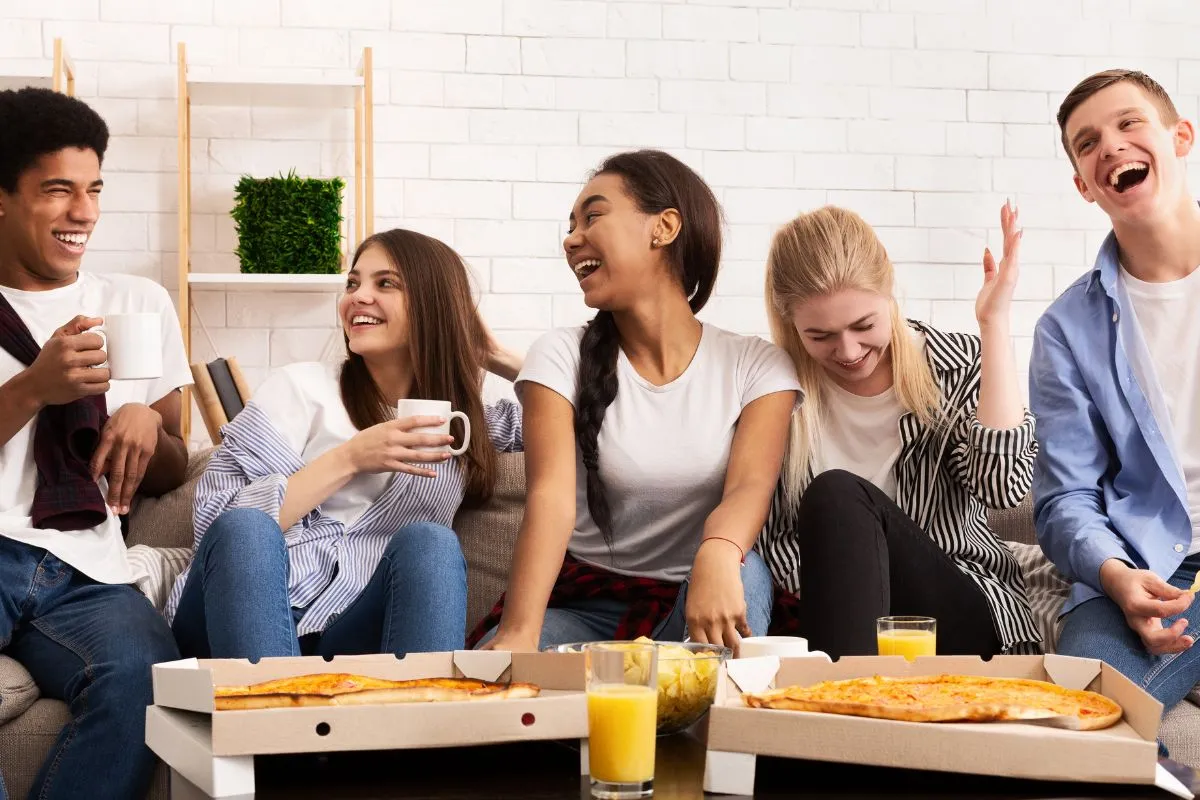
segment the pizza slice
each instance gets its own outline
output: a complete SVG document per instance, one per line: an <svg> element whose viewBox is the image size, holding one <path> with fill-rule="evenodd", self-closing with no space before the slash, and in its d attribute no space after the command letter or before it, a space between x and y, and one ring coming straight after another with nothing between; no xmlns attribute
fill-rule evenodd
<svg viewBox="0 0 1200 800"><path fill-rule="evenodd" d="M496 683L464 678L429 678L395 681L345 673L321 673L277 679L250 685L216 687L214 693L216 711L254 709L434 702L479 701L537 697L540 692L540 687L529 683Z"/></svg>

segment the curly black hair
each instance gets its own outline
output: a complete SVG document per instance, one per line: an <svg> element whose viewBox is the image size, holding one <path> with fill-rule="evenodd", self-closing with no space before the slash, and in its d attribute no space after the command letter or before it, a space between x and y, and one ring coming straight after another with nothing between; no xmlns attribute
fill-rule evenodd
<svg viewBox="0 0 1200 800"><path fill-rule="evenodd" d="M51 89L31 88L0 91L0 189L10 193L15 192L20 176L42 156L70 147L93 150L102 163L110 133L102 117L82 101Z"/></svg>

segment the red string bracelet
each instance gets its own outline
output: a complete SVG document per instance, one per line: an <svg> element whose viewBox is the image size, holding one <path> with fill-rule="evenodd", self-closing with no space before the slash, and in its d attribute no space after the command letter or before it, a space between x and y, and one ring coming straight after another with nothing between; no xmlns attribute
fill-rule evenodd
<svg viewBox="0 0 1200 800"><path fill-rule="evenodd" d="M738 549L740 556L740 564L745 566L745 552L739 544L733 540L722 536L708 536L703 539L701 544L713 540L720 540L730 543Z"/></svg>

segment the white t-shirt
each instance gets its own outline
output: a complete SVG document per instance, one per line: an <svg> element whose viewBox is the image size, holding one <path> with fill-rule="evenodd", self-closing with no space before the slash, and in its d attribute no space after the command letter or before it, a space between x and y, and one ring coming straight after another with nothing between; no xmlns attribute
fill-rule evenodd
<svg viewBox="0 0 1200 800"><path fill-rule="evenodd" d="M1122 268L1121 277L1134 310L1135 319L1150 355L1154 376L1138 375L1147 394L1159 393L1153 400L1161 407L1165 407L1167 419L1157 421L1172 443L1187 489L1189 512L1192 524L1192 541L1189 554L1200 552L1200 368L1200 267L1182 279L1163 283L1147 283L1136 278Z"/></svg>
<svg viewBox="0 0 1200 800"><path fill-rule="evenodd" d="M95 317L118 313L157 312L162 318L163 377L149 380L113 380L105 399L110 416L125 403L152 404L178 388L193 383L173 302L164 288L144 277L120 274L106 275L81 272L75 283L61 288L35 293L0 287L0 291L24 322L40 347L55 331L79 314ZM67 532L31 527L31 508L36 485L36 469L32 450L36 417L0 448L0 535L45 549L98 582L116 584L131 583L136 577L129 566L119 518L109 510L107 520L93 529ZM27 367L0 347L0 385L8 381ZM107 480L102 476L98 482L101 492L107 497Z"/></svg>
<svg viewBox="0 0 1200 800"><path fill-rule="evenodd" d="M618 393L606 412L598 439L600 472L612 514L613 546L611 553L587 508L586 474L577 450L576 524L567 550L576 558L619 573L681 582L688 576L707 518L721 500L735 426L744 407L761 396L780 391L800 391L793 365L783 351L760 338L733 334L705 323L698 349L686 370L672 382L657 387L638 374L622 351L618 356ZM542 384L575 404L578 390L579 349L583 327L552 330L538 339L530 349L515 386L519 397L526 382Z"/></svg>
<svg viewBox="0 0 1200 800"><path fill-rule="evenodd" d="M272 376L255 394L255 401L275 424L276 428L304 463L309 464L325 453L347 442L360 432L352 423L341 397L339 377L342 365L313 362L305 362L285 366ZM359 473L321 504L321 511L348 528L380 497L393 477L393 473Z"/></svg>
<svg viewBox="0 0 1200 800"><path fill-rule="evenodd" d="M898 421L906 411L898 400L894 386L875 396L867 397L856 395L829 381L825 386L826 396L821 427L814 450L813 475L833 469L845 470L872 483L894 501L896 496L895 466L902 448Z"/></svg>

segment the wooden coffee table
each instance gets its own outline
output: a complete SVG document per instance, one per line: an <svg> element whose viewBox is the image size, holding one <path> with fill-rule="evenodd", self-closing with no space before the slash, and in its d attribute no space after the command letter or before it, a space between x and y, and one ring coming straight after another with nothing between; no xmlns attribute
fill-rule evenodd
<svg viewBox="0 0 1200 800"><path fill-rule="evenodd" d="M545 742L451 750L395 751L320 756L275 756L256 759L257 800L304 800L311 798L438 800L542 800L589 797L587 780L579 775L579 746L568 743ZM1072 783L1055 783L760 758L754 798L795 798L801 790L805 798L933 797L1008 798L1154 798L1161 800L1171 796L1150 786L1123 787ZM692 735L685 734L658 740L655 799L680 800L702 797L704 745ZM1200 791L1200 781L1191 769L1168 761L1162 762L1195 791Z"/></svg>

